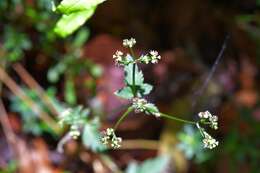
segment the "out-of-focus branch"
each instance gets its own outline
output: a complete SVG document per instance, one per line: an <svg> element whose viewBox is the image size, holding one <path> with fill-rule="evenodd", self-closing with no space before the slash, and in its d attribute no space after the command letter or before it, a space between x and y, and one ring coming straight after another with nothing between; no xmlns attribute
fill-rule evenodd
<svg viewBox="0 0 260 173"><path fill-rule="evenodd" d="M117 173L123 173L115 163L110 156L103 154L101 154L98 156L99 158L106 167L110 170L112 171L110 172Z"/></svg>
<svg viewBox="0 0 260 173"><path fill-rule="evenodd" d="M32 89L35 91L42 100L48 107L52 114L58 116L58 111L55 106L55 105L51 99L45 92L44 90L34 79L26 70L21 64L17 63L12 66L13 68L24 82Z"/></svg>
<svg viewBox="0 0 260 173"><path fill-rule="evenodd" d="M64 151L64 145L73 138L71 136L68 132L67 134L65 134L59 142L57 146L57 149L56 149L59 153L63 153Z"/></svg>
<svg viewBox="0 0 260 173"><path fill-rule="evenodd" d="M0 79L13 93L15 95L21 99L26 104L27 104L36 115L39 115L39 119L40 118L50 127L56 132L59 132L60 129L57 124L46 112L42 111L40 107L36 104L35 104L33 100L27 96L24 92L9 76L0 66Z"/></svg>
<svg viewBox="0 0 260 173"><path fill-rule="evenodd" d="M4 105L2 101L2 99L0 99L0 122L2 126L3 130L7 140L8 144L11 149L15 149L13 147L15 146L16 142L16 138L15 134L12 129L8 119L7 113L5 109ZM16 153L16 151L13 152Z"/></svg>
<svg viewBox="0 0 260 173"><path fill-rule="evenodd" d="M123 140L122 145L119 149L125 150L129 149L128 150L134 149L138 149L153 150L158 150L159 146L159 142L155 140Z"/></svg>

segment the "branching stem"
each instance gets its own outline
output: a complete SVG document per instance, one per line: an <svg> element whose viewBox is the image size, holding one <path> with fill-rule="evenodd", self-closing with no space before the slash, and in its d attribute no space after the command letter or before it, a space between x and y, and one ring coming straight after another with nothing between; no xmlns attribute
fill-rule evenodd
<svg viewBox="0 0 260 173"><path fill-rule="evenodd" d="M129 107L119 119L114 126L113 129L116 131L117 128L120 124L127 116L129 113L133 111L133 107Z"/></svg>
<svg viewBox="0 0 260 173"><path fill-rule="evenodd" d="M196 122L194 121L185 120L180 118L177 118L177 117L162 113L160 113L161 117L163 117L173 120L185 123L196 125Z"/></svg>

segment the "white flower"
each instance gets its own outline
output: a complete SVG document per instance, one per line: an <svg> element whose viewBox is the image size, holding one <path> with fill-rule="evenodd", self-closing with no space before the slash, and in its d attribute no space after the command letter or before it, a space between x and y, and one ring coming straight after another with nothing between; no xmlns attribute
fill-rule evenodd
<svg viewBox="0 0 260 173"><path fill-rule="evenodd" d="M129 38L131 39L124 39L123 42L123 46L126 47L132 48L136 43L136 40L133 38Z"/></svg>
<svg viewBox="0 0 260 173"><path fill-rule="evenodd" d="M210 117L212 117L211 113L208 111L204 111L206 112L201 112L197 115L201 118L208 119Z"/></svg>
<svg viewBox="0 0 260 173"><path fill-rule="evenodd" d="M123 52L119 51L115 51L117 52L113 55L113 57L115 60L116 65L122 65L123 61Z"/></svg>
<svg viewBox="0 0 260 173"><path fill-rule="evenodd" d="M152 50L151 52L150 50L151 59L151 63L152 63L154 64L159 62L157 61L161 59L161 57L158 53L157 51Z"/></svg>
<svg viewBox="0 0 260 173"><path fill-rule="evenodd" d="M219 142L215 139L211 137L208 133L204 131L203 133L204 135L203 144L204 142L204 148L207 148L212 149L218 146Z"/></svg>
<svg viewBox="0 0 260 173"><path fill-rule="evenodd" d="M142 55L139 59L139 61L146 64L150 63L150 62L154 64L159 62L157 61L161 59L161 57L158 53L157 51L152 50L148 53L150 54Z"/></svg>
<svg viewBox="0 0 260 173"><path fill-rule="evenodd" d="M112 140L111 147L115 149L122 147L121 146L122 138L120 137L116 137L112 138Z"/></svg>
<svg viewBox="0 0 260 173"><path fill-rule="evenodd" d="M210 123L210 127L216 130L218 129L218 124L217 120L218 122L218 117L214 115L215 116L210 117L209 120L211 124Z"/></svg>
<svg viewBox="0 0 260 173"><path fill-rule="evenodd" d="M102 132L102 136L101 141L104 145L109 145L110 143L110 145L113 149L117 149L117 148L121 147L122 138L121 137L117 137L115 134L114 129L110 128L106 129L106 130Z"/></svg>
<svg viewBox="0 0 260 173"><path fill-rule="evenodd" d="M148 103L146 99L138 98L133 98L133 104L132 105L135 110L136 113L144 112L146 109L145 105Z"/></svg>
<svg viewBox="0 0 260 173"><path fill-rule="evenodd" d="M218 129L218 117L214 115L213 115L208 111L204 111L206 112L201 112L197 115L201 118L201 122L205 124L209 124L210 127L216 130Z"/></svg>
<svg viewBox="0 0 260 173"><path fill-rule="evenodd" d="M146 113L148 115L152 114L153 115L158 118L158 117L162 116L161 115L158 109L154 104L150 103L148 103L146 99L135 97L137 98L133 98L132 102L132 106L134 109L136 114L137 113L143 112Z"/></svg>
<svg viewBox="0 0 260 173"><path fill-rule="evenodd" d="M77 139L80 135L80 131L78 126L76 125L72 125L70 128L69 134L73 139Z"/></svg>
<svg viewBox="0 0 260 173"><path fill-rule="evenodd" d="M64 123L66 118L72 113L72 109L70 108L68 108L64 110L59 114L59 119L60 119L58 123L58 124L62 126Z"/></svg>

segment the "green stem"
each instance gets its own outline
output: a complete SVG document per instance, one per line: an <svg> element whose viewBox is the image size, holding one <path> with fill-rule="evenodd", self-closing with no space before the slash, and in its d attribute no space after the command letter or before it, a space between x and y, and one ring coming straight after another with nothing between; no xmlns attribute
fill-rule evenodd
<svg viewBox="0 0 260 173"><path fill-rule="evenodd" d="M133 80L133 94L135 98L136 96L136 91L135 78L136 65L134 62L133 67L133 72L132 76Z"/></svg>
<svg viewBox="0 0 260 173"><path fill-rule="evenodd" d="M132 75L133 83L132 88L134 97L136 97L136 93L137 95L136 91L135 78L136 67L136 63L134 61L133 66L133 71ZM135 56L134 52L132 48L130 48L130 53L134 59L135 60L136 59Z"/></svg>
<svg viewBox="0 0 260 173"><path fill-rule="evenodd" d="M187 123L191 124L196 125L196 122L194 121L185 120L180 118L174 117L176 116L172 116L162 113L160 113L161 116L169 119L181 122L186 123Z"/></svg>
<svg viewBox="0 0 260 173"><path fill-rule="evenodd" d="M115 132L117 128L120 124L127 116L129 113L133 111L133 107L129 107L126 111L119 119L116 123L113 128L114 130Z"/></svg>
<svg viewBox="0 0 260 173"><path fill-rule="evenodd" d="M130 48L130 53L133 58L136 59L134 52L132 48Z"/></svg>

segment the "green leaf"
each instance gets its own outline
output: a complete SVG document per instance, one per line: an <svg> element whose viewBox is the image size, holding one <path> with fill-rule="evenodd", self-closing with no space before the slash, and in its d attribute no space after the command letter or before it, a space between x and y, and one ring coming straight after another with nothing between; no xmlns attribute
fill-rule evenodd
<svg viewBox="0 0 260 173"><path fill-rule="evenodd" d="M97 5L105 1L106 0L63 0L58 6L56 9L56 11L57 11L64 14L68 14L76 12L83 11L95 8Z"/></svg>
<svg viewBox="0 0 260 173"><path fill-rule="evenodd" d="M159 113L159 111L157 107L153 104L151 103L149 103L145 105L146 110L144 110L148 113L155 114L155 113Z"/></svg>
<svg viewBox="0 0 260 173"><path fill-rule="evenodd" d="M132 89L131 88L127 86L128 87L125 87L121 89L116 91L115 94L116 96L126 99L130 99L134 97L133 92L132 94Z"/></svg>
<svg viewBox="0 0 260 173"><path fill-rule="evenodd" d="M147 160L141 164L139 165L135 164L137 163L132 163L127 167L126 172L127 173L158 173L162 173L166 168L169 162L169 157L167 156L161 156L154 159L151 159Z"/></svg>
<svg viewBox="0 0 260 173"><path fill-rule="evenodd" d="M130 64L125 66L124 70L125 72L125 80L126 84L132 86L133 84L133 65L132 63ZM137 86L141 86L143 84L144 80L143 74L141 70L140 72L136 63L135 74L135 85Z"/></svg>
<svg viewBox="0 0 260 173"><path fill-rule="evenodd" d="M127 65L126 65L124 69L125 75L125 80L126 87L123 88L115 92L115 96L116 95L119 97L126 99L130 99L134 97L133 90L133 64L131 63ZM144 84L144 79L142 71L138 69L138 67L136 63L135 72L135 83L136 93L138 97L142 97L145 95L149 94L153 88L153 86L149 84L145 83ZM132 61L132 57L129 55L128 54L126 58L127 58Z"/></svg>
<svg viewBox="0 0 260 173"><path fill-rule="evenodd" d="M75 31L81 26L93 15L96 8L97 7L94 7L87 10L83 11L81 11L73 13L66 15L68 14L63 14L61 18L57 23L54 29L54 32L60 36L63 37L65 37L71 34Z"/></svg>
<svg viewBox="0 0 260 173"><path fill-rule="evenodd" d="M101 142L101 136L99 132L99 124L97 120L97 119L90 122L86 123L84 127L82 138L83 144L87 147L91 149L92 151L96 152L105 150L106 148Z"/></svg>
<svg viewBox="0 0 260 173"><path fill-rule="evenodd" d="M143 95L147 95L148 94L152 91L153 87L152 85L148 84L144 83L146 84L141 85L141 89L139 90L141 90L141 94Z"/></svg>

